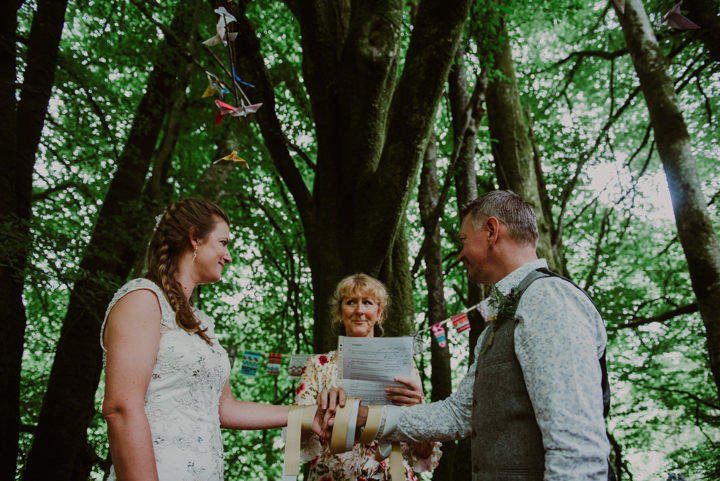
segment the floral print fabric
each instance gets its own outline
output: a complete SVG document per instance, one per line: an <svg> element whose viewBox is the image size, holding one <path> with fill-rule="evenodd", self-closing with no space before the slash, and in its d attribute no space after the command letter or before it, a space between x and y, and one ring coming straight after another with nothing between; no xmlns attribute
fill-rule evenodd
<svg viewBox="0 0 720 481"><path fill-rule="evenodd" d="M378 447L377 441L366 445L356 444L352 451L333 456L329 451L327 443L322 441L318 436L312 435L303 445L302 457L304 462L310 461L309 481L385 481L390 479L388 459L378 462L375 457ZM339 387L338 372L335 350L327 354L313 356L309 358L296 390L296 404L307 405L315 404L319 392L330 387ZM436 467L441 456L440 444L436 443L431 455L427 459L417 456L411 444L402 443L404 462L408 480L417 481L417 476L413 473L432 470ZM420 380L417 370L413 366L413 380L419 384Z"/></svg>

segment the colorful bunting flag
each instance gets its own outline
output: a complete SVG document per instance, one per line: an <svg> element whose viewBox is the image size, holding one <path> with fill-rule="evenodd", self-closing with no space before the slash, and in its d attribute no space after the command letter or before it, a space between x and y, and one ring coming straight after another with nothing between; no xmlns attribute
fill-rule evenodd
<svg viewBox="0 0 720 481"><path fill-rule="evenodd" d="M451 320L456 329L458 333L461 333L469 329L470 329L470 324L466 312L461 313L451 317Z"/></svg>
<svg viewBox="0 0 720 481"><path fill-rule="evenodd" d="M431 329L437 341L439 346L444 348L447 344L446 339L446 335L444 327L442 322L431 326Z"/></svg>
<svg viewBox="0 0 720 481"><path fill-rule="evenodd" d="M282 360L283 355L280 353L269 353L268 357L268 361L267 365L266 372L271 375L278 375L279 373L280 367Z"/></svg>
<svg viewBox="0 0 720 481"><path fill-rule="evenodd" d="M244 351L242 364L241 369L241 374L245 376L251 377L255 377L257 375L258 365L262 357L262 354L258 352Z"/></svg>
<svg viewBox="0 0 720 481"><path fill-rule="evenodd" d="M305 366L307 359L311 356L308 354L291 354L290 357L288 369L288 375L290 379L299 379L305 370Z"/></svg>

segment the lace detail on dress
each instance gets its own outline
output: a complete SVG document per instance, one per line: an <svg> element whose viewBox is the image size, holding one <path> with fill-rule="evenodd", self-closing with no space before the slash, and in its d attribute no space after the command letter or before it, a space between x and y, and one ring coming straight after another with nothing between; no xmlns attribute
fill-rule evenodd
<svg viewBox="0 0 720 481"><path fill-rule="evenodd" d="M207 344L199 335L185 331L176 324L175 315L158 286L146 279L135 279L122 287L114 297L108 308L108 312L117 301L129 292L139 289L150 289L158 295L162 313L160 341L156 360L144 402L144 407L150 425L159 477L161 481L205 480L222 481L224 472L223 453L223 439L220 431L219 400L222 390L229 377L230 366L227 354L215 337L213 320L202 311L196 310L195 314L207 330L214 345ZM109 479L116 479L113 471Z"/></svg>

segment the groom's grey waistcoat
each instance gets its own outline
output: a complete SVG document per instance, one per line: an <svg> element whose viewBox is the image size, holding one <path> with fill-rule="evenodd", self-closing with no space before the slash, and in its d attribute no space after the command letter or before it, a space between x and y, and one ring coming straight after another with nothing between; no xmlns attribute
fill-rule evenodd
<svg viewBox="0 0 720 481"><path fill-rule="evenodd" d="M471 440L473 481L542 481L544 470L544 452L542 437L524 381L522 371L514 350L515 319L508 319L498 325L491 346L486 348L490 334L485 335L477 361L474 387Z"/></svg>

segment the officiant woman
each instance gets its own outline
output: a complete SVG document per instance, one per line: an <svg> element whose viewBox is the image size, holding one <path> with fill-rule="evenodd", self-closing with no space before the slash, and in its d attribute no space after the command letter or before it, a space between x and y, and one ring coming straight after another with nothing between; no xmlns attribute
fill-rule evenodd
<svg viewBox="0 0 720 481"><path fill-rule="evenodd" d="M210 201L185 198L170 205L159 221L148 248L148 271L144 277L131 280L117 292L108 307L101 334L106 377L103 410L108 426L108 435L113 466L109 479L154 481L208 480L222 481L224 474L222 427L236 429L264 429L287 425L289 406L276 406L235 400L228 381L230 369L228 355L216 338L213 318L190 305L190 297L196 285L218 282L226 264L231 263L229 221L225 212Z"/></svg>
<svg viewBox="0 0 720 481"><path fill-rule="evenodd" d="M389 301L386 288L381 282L365 274L355 274L340 280L330 304L339 335L354 337L381 337L383 332L384 313ZM355 444L353 450L336 455L330 453L328 443L314 434L303 443L303 459L310 462L309 481L354 481L360 479L386 481L390 479L389 462L376 460L377 442L365 445ZM296 403L302 405L315 404L319 391L339 386L336 350L325 354L312 356L307 363L296 392ZM429 471L436 467L441 455L439 443L402 443L406 480L416 480L415 472ZM388 393L388 398L394 405L407 406L425 402L417 369L413 366L411 379L398 379L406 388L393 388L394 393Z"/></svg>

